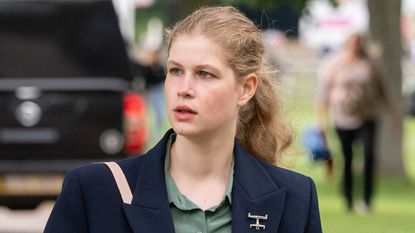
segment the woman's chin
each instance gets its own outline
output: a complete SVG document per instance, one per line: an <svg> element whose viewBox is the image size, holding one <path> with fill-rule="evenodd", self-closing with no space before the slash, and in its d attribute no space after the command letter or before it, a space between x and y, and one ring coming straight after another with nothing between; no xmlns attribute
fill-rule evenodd
<svg viewBox="0 0 415 233"><path fill-rule="evenodd" d="M179 135L185 136L189 136L196 135L201 132L199 128L192 125L176 124L175 123L172 127L175 133Z"/></svg>

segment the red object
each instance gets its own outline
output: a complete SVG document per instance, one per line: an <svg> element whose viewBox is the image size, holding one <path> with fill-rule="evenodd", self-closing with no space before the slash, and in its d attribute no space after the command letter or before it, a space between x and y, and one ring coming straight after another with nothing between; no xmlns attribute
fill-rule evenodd
<svg viewBox="0 0 415 233"><path fill-rule="evenodd" d="M136 93L132 92L127 92L124 96L124 137L125 141L124 150L125 153L130 156L137 155L143 152L145 148L145 144L148 136L146 120L146 106L144 97Z"/></svg>

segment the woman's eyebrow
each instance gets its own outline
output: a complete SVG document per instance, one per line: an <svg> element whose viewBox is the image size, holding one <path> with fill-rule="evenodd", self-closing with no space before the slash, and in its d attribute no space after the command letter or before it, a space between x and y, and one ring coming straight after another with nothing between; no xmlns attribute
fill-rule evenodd
<svg viewBox="0 0 415 233"><path fill-rule="evenodd" d="M213 72L218 75L222 74L221 73L219 69L212 65L208 64L199 64L201 65L196 65L195 68L197 70L203 69L207 69ZM180 63L170 59L167 61L167 65L169 65L183 67Z"/></svg>
<svg viewBox="0 0 415 233"><path fill-rule="evenodd" d="M173 60L168 60L167 63L169 65L179 66L181 67L183 66L179 63Z"/></svg>
<svg viewBox="0 0 415 233"><path fill-rule="evenodd" d="M196 68L199 69L206 69L210 70L215 73L217 74L221 74L220 70L214 66L213 66L209 64L200 64L202 65L197 65Z"/></svg>

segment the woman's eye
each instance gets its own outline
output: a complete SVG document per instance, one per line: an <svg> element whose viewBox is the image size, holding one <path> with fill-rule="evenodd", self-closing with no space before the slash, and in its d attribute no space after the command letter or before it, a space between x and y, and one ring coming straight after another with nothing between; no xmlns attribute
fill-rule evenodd
<svg viewBox="0 0 415 233"><path fill-rule="evenodd" d="M200 71L199 73L198 71L198 76L205 79L214 77L215 76L210 73L205 71Z"/></svg>
<svg viewBox="0 0 415 233"><path fill-rule="evenodd" d="M180 75L181 71L179 68L170 68L169 71L169 73L175 76Z"/></svg>

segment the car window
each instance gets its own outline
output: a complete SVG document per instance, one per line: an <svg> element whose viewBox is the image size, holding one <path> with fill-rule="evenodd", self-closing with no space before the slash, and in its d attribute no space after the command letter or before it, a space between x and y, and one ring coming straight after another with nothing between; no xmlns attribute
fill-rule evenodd
<svg viewBox="0 0 415 233"><path fill-rule="evenodd" d="M80 4L47 1L43 3L26 1L0 1L0 78L25 78L32 77L36 78L63 77L120 77L131 80L131 73L124 42L121 38L116 15L110 1L93 1ZM85 7L86 3L91 6Z"/></svg>

